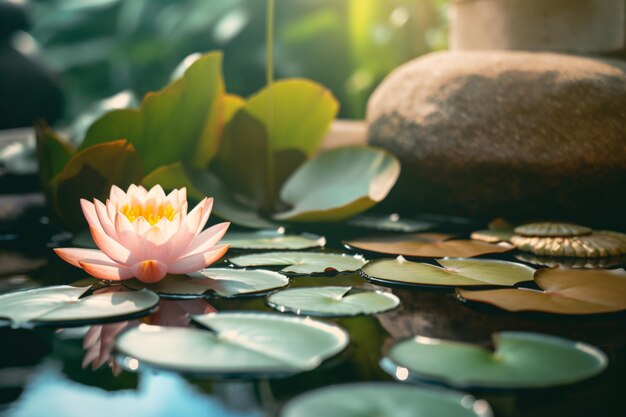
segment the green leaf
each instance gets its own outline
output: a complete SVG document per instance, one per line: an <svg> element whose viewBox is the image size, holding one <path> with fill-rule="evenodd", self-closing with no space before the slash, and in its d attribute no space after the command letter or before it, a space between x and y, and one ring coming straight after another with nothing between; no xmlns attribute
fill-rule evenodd
<svg viewBox="0 0 626 417"><path fill-rule="evenodd" d="M299 250L319 247L323 247L326 243L326 238L310 234L294 235L286 235L278 231L272 230L265 230L256 232L229 232L220 242L223 244L229 244L231 249L279 250Z"/></svg>
<svg viewBox="0 0 626 417"><path fill-rule="evenodd" d="M285 375L315 369L326 358L336 355L348 345L348 334L339 327L308 318L292 317L278 314L249 312L231 313L222 312L192 317L193 321L211 330L140 325L120 335L115 345L119 352L139 360L140 367L144 364L154 367L179 371L225 376Z"/></svg>
<svg viewBox="0 0 626 417"><path fill-rule="evenodd" d="M138 183L143 175L139 158L132 145L124 140L120 140L96 145L76 153L59 174L52 180L53 198L53 205L57 214L63 221L66 226L73 230L78 230L85 227L85 222L80 205L80 198L90 200L96 198L104 201L109 195L112 184L124 189L133 183Z"/></svg>
<svg viewBox="0 0 626 417"><path fill-rule="evenodd" d="M207 196L214 197L213 212L222 218L242 226L264 229L280 227L279 225L263 218L257 211L252 204L246 204L246 202L230 192L217 177L205 170L187 169L179 162L156 169L143 179L142 184L148 188L159 183L166 190L177 188L186 187L189 196L198 201Z"/></svg>
<svg viewBox="0 0 626 417"><path fill-rule="evenodd" d="M281 312L291 312L300 315L323 316L352 316L362 314L377 314L397 307L400 303L399 299L391 293L378 291L353 291L351 287L331 286L323 287L309 287L288 289L275 292L268 296L268 304Z"/></svg>
<svg viewBox="0 0 626 417"><path fill-rule="evenodd" d="M233 297L243 295L259 294L288 285L289 281L286 276L277 272L264 270L241 270L229 268L208 268L185 276L180 275L168 276L155 284L146 284L136 280L130 280L123 283L127 286L134 289L146 288L168 298L192 298L201 297L209 293L213 293L221 297Z"/></svg>
<svg viewBox="0 0 626 417"><path fill-rule="evenodd" d="M345 272L359 270L366 262L364 258L358 255L354 256L343 254L312 252L286 252L270 252L238 256L227 259L235 265L239 267L260 266L279 266L288 265L280 271L301 274L322 273L331 271L336 272Z"/></svg>
<svg viewBox="0 0 626 417"><path fill-rule="evenodd" d="M585 343L539 333L521 332L501 332L494 335L495 352L483 347L455 341L434 339L421 336L400 342L392 347L383 363L383 369L396 376L399 368L405 368L409 378L436 382L459 388L484 388L517 389L544 388L575 383L592 377L602 372L608 365L608 359L602 351Z"/></svg>
<svg viewBox="0 0 626 417"><path fill-rule="evenodd" d="M159 297L154 293L148 290L136 291L119 291L120 286L86 296L83 295L91 288L62 285L38 288L0 295L0 317L9 319L15 327L48 326L67 327L84 325L88 322L92 323L105 322L112 319L133 316L146 315L159 303Z"/></svg>
<svg viewBox="0 0 626 417"><path fill-rule="evenodd" d="M437 260L441 267L427 263L411 262L401 257L395 259L382 259L371 261L361 269L370 280L404 284L435 286L512 286L520 282L532 280L535 270L528 266L518 263L496 260L456 258L446 258Z"/></svg>
<svg viewBox="0 0 626 417"><path fill-rule="evenodd" d="M145 171L151 171L162 165L183 161L195 167L206 167L217 151L223 122L224 87L221 71L222 54L214 51L203 56L189 67L183 76L157 93L150 93L145 96L139 110L129 109L115 110L106 114L95 122L89 129L81 149L95 144L120 139L126 139L134 145L140 155Z"/></svg>
<svg viewBox="0 0 626 417"><path fill-rule="evenodd" d="M282 201L292 206L290 210L275 215L274 219L296 221L336 221L348 218L367 210L384 199L395 183L400 173L400 164L395 157L384 151L369 147L345 147L324 152L304 164L290 177L281 190L280 195Z"/></svg>
<svg viewBox="0 0 626 417"><path fill-rule="evenodd" d="M337 114L339 107L339 103L328 89L312 81L303 79L278 80L251 97L243 108L252 116L259 120L267 130L272 148L276 151L283 150L297 150L302 152L308 157L317 151Z"/></svg>
<svg viewBox="0 0 626 417"><path fill-rule="evenodd" d="M364 382L358 383L344 384L321 388L299 395L287 403L283 409L280 417L357 417L374 416L397 417L421 416L436 417L492 417L490 406L483 400L477 400L467 394L448 390L434 389L384 382Z"/></svg>

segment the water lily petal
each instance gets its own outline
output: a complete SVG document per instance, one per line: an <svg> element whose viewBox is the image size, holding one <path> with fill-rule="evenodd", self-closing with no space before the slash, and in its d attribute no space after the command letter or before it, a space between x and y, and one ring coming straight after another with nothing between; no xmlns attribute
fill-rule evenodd
<svg viewBox="0 0 626 417"><path fill-rule="evenodd" d="M117 212L115 218L115 228L119 243L126 247L131 253L139 253L141 249L141 241L140 236L133 225L124 214Z"/></svg>
<svg viewBox="0 0 626 417"><path fill-rule="evenodd" d="M104 230L91 226L90 227L90 231L95 244L101 250L111 259L119 263L124 264L136 262L136 257L125 247L104 232Z"/></svg>
<svg viewBox="0 0 626 417"><path fill-rule="evenodd" d="M117 235L113 221L114 218L109 218L106 206L100 201L94 198L93 202L98 219L105 233L114 239L117 239Z"/></svg>
<svg viewBox="0 0 626 417"><path fill-rule="evenodd" d="M208 220L212 210L214 198L208 198L202 208L202 216L200 222L197 229L195 233L195 235L197 235L202 231Z"/></svg>
<svg viewBox="0 0 626 417"><path fill-rule="evenodd" d="M141 244L141 259L146 260L151 260L168 261L172 254L172 242L164 232L160 228L153 226L143 237Z"/></svg>
<svg viewBox="0 0 626 417"><path fill-rule="evenodd" d="M187 254L191 255L207 251L208 250L219 242L225 234L230 225L229 221L228 222L220 223L209 228L200 233L192 242L187 250Z"/></svg>
<svg viewBox="0 0 626 417"><path fill-rule="evenodd" d="M136 264L131 268L134 276L140 281L147 283L152 283L157 282L164 278L168 271L168 266L164 263L157 260L146 260Z"/></svg>
<svg viewBox="0 0 626 417"><path fill-rule="evenodd" d="M174 274L183 274L195 272L213 263L222 257L228 249L229 245L219 245L206 252L183 257L172 263L168 267L168 272Z"/></svg>
<svg viewBox="0 0 626 417"><path fill-rule="evenodd" d="M112 261L106 254L99 250L95 249L73 248L55 248L54 251L60 258L74 266L81 267L79 263L79 259L93 259L105 261Z"/></svg>
<svg viewBox="0 0 626 417"><path fill-rule="evenodd" d="M80 266L89 274L99 279L112 280L121 280L128 279L133 277L133 273L130 268L118 263L110 261L109 262L92 259L79 260Z"/></svg>
<svg viewBox="0 0 626 417"><path fill-rule="evenodd" d="M172 253L171 259L176 259L181 256L183 256L196 234L196 232L200 224L203 213L203 209L207 201L205 197L182 221L178 233L171 237L171 247Z"/></svg>
<svg viewBox="0 0 626 417"><path fill-rule="evenodd" d="M83 213L89 225L96 227L101 227L96 211L94 204L84 199L81 199L80 202Z"/></svg>
<svg viewBox="0 0 626 417"><path fill-rule="evenodd" d="M126 199L126 193L121 189L115 185L114 184L111 188L109 199L111 201L115 204L116 203L123 203Z"/></svg>

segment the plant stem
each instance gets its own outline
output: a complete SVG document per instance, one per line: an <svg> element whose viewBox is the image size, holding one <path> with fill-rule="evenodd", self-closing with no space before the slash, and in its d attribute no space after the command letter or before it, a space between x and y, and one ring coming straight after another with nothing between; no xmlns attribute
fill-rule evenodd
<svg viewBox="0 0 626 417"><path fill-rule="evenodd" d="M275 0L267 0L266 31L266 80L269 91L268 110L268 123L267 130L268 138L266 159L267 165L267 196L266 208L270 214L274 211L276 198L275 181L274 157L271 134L273 127L275 114L274 109L273 95L271 87L274 80L273 53L274 21Z"/></svg>

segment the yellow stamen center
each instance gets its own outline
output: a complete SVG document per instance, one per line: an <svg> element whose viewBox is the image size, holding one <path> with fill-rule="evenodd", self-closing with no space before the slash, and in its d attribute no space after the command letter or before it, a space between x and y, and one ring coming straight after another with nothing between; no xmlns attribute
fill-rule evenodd
<svg viewBox="0 0 626 417"><path fill-rule="evenodd" d="M165 203L167 204L153 205L153 204L144 206L139 204L133 204L131 205L125 204L119 211L127 217L131 223L139 217L142 217L150 223L150 225L155 225L163 218L165 218L172 222L176 214L176 211L170 203Z"/></svg>

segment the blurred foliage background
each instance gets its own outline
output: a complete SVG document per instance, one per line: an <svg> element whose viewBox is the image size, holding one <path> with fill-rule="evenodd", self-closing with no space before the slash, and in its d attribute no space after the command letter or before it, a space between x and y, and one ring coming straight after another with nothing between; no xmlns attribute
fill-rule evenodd
<svg viewBox="0 0 626 417"><path fill-rule="evenodd" d="M159 89L167 83L175 67L189 54L219 49L225 52L224 70L228 91L247 96L265 84L265 0L30 0L32 27L30 31L33 47L61 76L69 100L64 119L69 120L94 101L128 89L141 98L147 91ZM340 118L363 118L367 98L379 81L395 67L412 58L431 51L446 48L447 34L445 0L277 0L275 36L275 77L307 77L322 83L331 89L341 102Z"/></svg>

